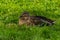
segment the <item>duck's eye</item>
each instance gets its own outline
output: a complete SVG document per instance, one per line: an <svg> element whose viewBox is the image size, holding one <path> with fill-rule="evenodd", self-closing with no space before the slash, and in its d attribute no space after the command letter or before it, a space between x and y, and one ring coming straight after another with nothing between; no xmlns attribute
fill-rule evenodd
<svg viewBox="0 0 60 40"><path fill-rule="evenodd" d="M23 16L18 17L21 18Z"/></svg>

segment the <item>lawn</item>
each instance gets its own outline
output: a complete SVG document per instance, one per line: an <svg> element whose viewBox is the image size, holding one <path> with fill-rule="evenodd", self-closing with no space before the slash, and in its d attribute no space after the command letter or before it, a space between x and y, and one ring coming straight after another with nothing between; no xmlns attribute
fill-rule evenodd
<svg viewBox="0 0 60 40"><path fill-rule="evenodd" d="M60 0L0 0L0 40L60 40ZM51 26L42 26L42 27L35 25L37 26L28 26L22 25L24 26L18 26L18 23L19 17L22 13L23 12L25 11L27 11L31 14L29 15L42 16L43 16L53 20L55 21L55 24Z"/></svg>

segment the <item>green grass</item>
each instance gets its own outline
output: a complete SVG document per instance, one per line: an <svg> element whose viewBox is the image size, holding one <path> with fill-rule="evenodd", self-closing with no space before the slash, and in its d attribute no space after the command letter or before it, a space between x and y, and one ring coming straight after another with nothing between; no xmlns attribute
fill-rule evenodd
<svg viewBox="0 0 60 40"><path fill-rule="evenodd" d="M60 0L0 0L0 40L60 40ZM21 12L26 11L30 12L30 15L33 15L44 16L53 20L55 20L55 24L52 26L45 26L41 27L37 26L28 26L26 27L25 25L21 26L18 26L18 22L19 16L23 13Z"/></svg>

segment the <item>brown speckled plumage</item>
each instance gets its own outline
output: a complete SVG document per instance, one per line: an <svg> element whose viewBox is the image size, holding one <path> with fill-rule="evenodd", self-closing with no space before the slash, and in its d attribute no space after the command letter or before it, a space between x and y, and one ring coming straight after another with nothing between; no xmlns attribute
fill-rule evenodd
<svg viewBox="0 0 60 40"><path fill-rule="evenodd" d="M30 16L28 12L23 12L19 19L19 25L24 25L22 24L31 25L42 25L47 24L45 25L50 26L54 24L54 21L45 17L41 16Z"/></svg>

